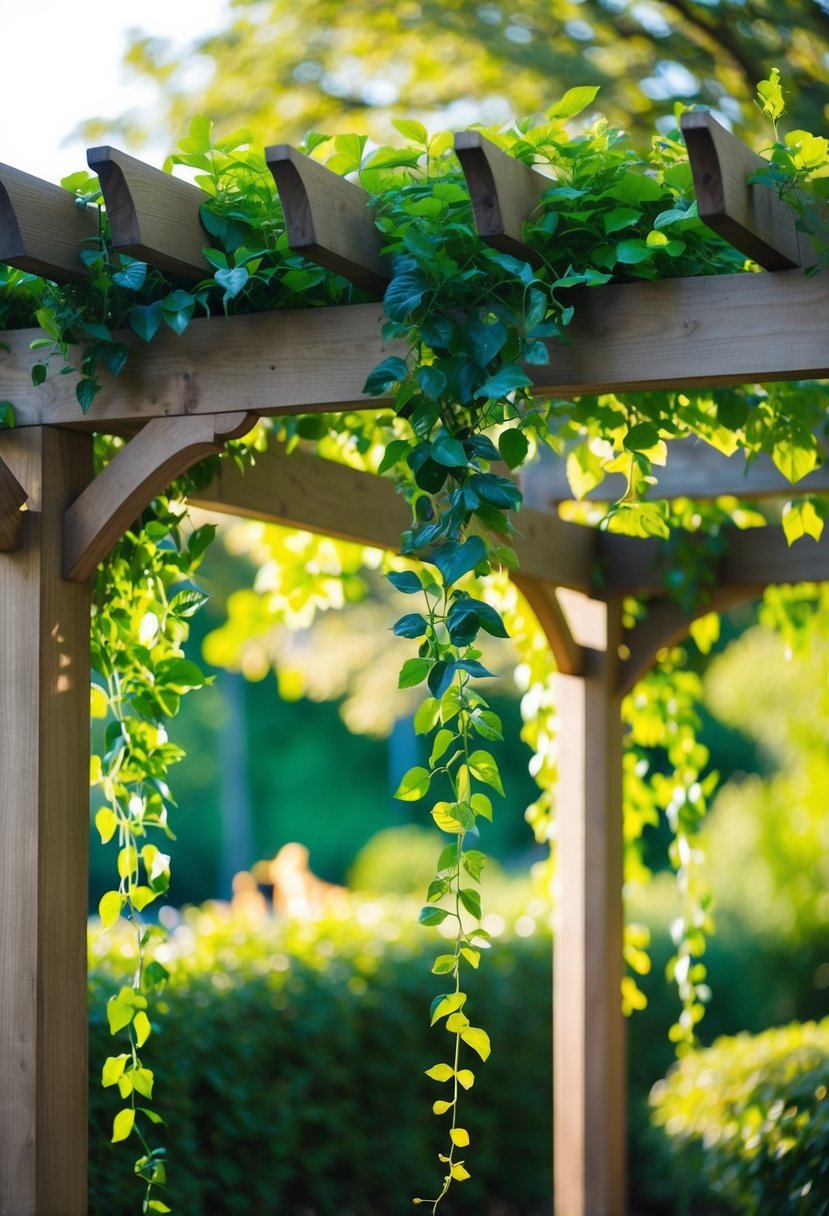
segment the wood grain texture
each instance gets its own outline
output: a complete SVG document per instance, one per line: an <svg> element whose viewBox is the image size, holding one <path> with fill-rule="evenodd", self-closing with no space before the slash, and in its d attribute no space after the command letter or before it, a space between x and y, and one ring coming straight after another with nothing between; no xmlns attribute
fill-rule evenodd
<svg viewBox="0 0 829 1216"><path fill-rule="evenodd" d="M536 579L525 577L519 572L513 572L510 577L521 592L531 609L550 647L558 672L569 675L582 675L585 667L584 648L576 642L566 615L555 593L555 588Z"/></svg>
<svg viewBox="0 0 829 1216"><path fill-rule="evenodd" d="M91 476L91 439L85 435L48 428L0 432L0 455L31 493L20 550L0 558L0 614L6 626L0 635L0 732L4 741L0 771L0 1078L0 1212L5 1216L85 1216L87 1139L87 1010L86 971L87 865L89 821L89 587L60 579L63 508Z"/></svg>
<svg viewBox="0 0 829 1216"><path fill-rule="evenodd" d="M523 225L536 208L540 195L555 185L554 181L503 151L476 130L456 133L454 146L469 189L478 234L489 244L502 251L537 265L540 261L539 255L523 242Z"/></svg>
<svg viewBox="0 0 829 1216"><path fill-rule="evenodd" d="M4 164L0 164L0 261L26 271L57 281L81 280L87 275L80 257L85 239L98 235L98 215L96 207L79 208L72 193L58 186Z"/></svg>
<svg viewBox="0 0 829 1216"><path fill-rule="evenodd" d="M114 249L186 278L199 279L212 274L212 269L202 255L202 247L212 244L199 219L199 208L208 196L196 186L164 172L112 147L102 146L87 150L87 163L98 176L105 200Z"/></svg>
<svg viewBox="0 0 829 1216"><path fill-rule="evenodd" d="M559 674L554 681L559 716L559 778L556 803L557 879L554 967L554 1198L556 1216L622 1216L625 1208L626 1092L625 1030L620 997L623 928L622 895L621 716L616 687L616 653L621 634L621 605L616 601L607 607L607 651L589 678Z"/></svg>
<svg viewBox="0 0 829 1216"><path fill-rule="evenodd" d="M287 145L281 144L266 148L266 160L275 180L285 218L290 248L302 253L317 264L344 277L372 295L382 297L391 277L390 265L381 255L382 237L374 222L369 195L361 188Z"/></svg>
<svg viewBox="0 0 829 1216"><path fill-rule="evenodd" d="M148 346L129 333L122 336L135 353L118 379L102 375L103 388L84 417L78 408L72 376L53 376L39 389L31 385L31 367L37 356L28 346L39 331L11 331L2 337L10 349L0 351L0 399L13 400L18 427L46 422L89 429L131 430L142 420L157 416L249 410L260 415L380 407L389 399L363 396L365 377L383 357L406 354L405 343L381 340L382 308L376 303L222 318L196 319L180 338L166 330ZM826 276L807 277L797 271L606 286L573 293L577 314L565 340L552 340L550 365L530 368L538 395L558 397L609 391L829 377L829 294Z"/></svg>
<svg viewBox="0 0 829 1216"><path fill-rule="evenodd" d="M0 552L14 549L18 546L23 517L21 509L29 497L7 465L0 458Z"/></svg>
<svg viewBox="0 0 829 1216"><path fill-rule="evenodd" d="M731 494L739 498L756 499L829 491L829 464L822 465L794 486L777 470L770 457L762 453L749 465L741 451L728 457L702 441L689 438L667 443L667 465L652 469L657 482L649 494L652 499L687 497L703 501ZM551 510L557 503L575 498L566 476L566 458L543 448L539 461L522 469L521 482L525 504L540 510ZM588 501L616 502L626 490L626 479L623 474L612 473L607 475L601 484L585 496Z"/></svg>
<svg viewBox="0 0 829 1216"><path fill-rule="evenodd" d="M144 508L175 479L199 460L220 450L226 440L245 434L256 423L255 415L240 413L221 415L153 419L124 447L81 493L67 510L64 527L64 577L78 582L91 578L97 566Z"/></svg>
<svg viewBox="0 0 829 1216"><path fill-rule="evenodd" d="M231 461L223 461L212 484L190 496L193 504L207 509L269 521L393 551L399 550L401 531L410 524L410 511L391 481L297 451L288 454L274 446L256 457L256 464L243 473ZM522 579L533 578L586 591L590 585L595 534L591 530L523 509L515 520L518 533L514 540Z"/></svg>
<svg viewBox="0 0 829 1216"><path fill-rule="evenodd" d="M709 112L689 111L681 116L680 124L688 152L700 218L711 228L757 264L769 270L781 270L809 265L815 260L808 237L797 231L795 214L789 205L781 200L775 191L758 184L747 184L748 177L768 168L768 162L728 131Z"/></svg>

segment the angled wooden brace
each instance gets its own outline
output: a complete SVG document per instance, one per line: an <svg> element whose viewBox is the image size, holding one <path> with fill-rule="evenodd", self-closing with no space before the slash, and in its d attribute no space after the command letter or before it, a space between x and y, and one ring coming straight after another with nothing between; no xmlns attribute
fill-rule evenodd
<svg viewBox="0 0 829 1216"><path fill-rule="evenodd" d="M583 675L585 668L585 650L575 639L567 617L556 594L554 587L537 579L520 575L520 571L513 571L510 576L530 606L549 644L559 673L577 676Z"/></svg>
<svg viewBox="0 0 829 1216"><path fill-rule="evenodd" d="M28 495L12 472L1 458L0 460L0 552L10 551L17 548L23 519L22 508L28 499Z"/></svg>
<svg viewBox="0 0 829 1216"><path fill-rule="evenodd" d="M538 265L540 258L523 242L522 225L536 207L541 194L556 183L503 151L477 131L457 132L454 147L466 179L472 203L477 231L481 238L498 250Z"/></svg>
<svg viewBox="0 0 829 1216"><path fill-rule="evenodd" d="M68 190L6 165L0 163L0 261L25 271L56 281L79 280L85 278L86 270L79 257L86 238L98 236L98 213L95 207L77 207L74 194Z"/></svg>
<svg viewBox="0 0 829 1216"><path fill-rule="evenodd" d="M768 168L768 162L719 124L709 112L691 111L681 116L680 124L688 151L700 218L741 252L768 270L780 270L808 266L814 262L814 252L807 236L797 231L795 213L773 190L758 184L747 184L748 177Z"/></svg>
<svg viewBox="0 0 829 1216"><path fill-rule="evenodd" d="M212 272L201 251L211 241L200 222L199 209L208 196L196 186L170 175L112 147L101 146L87 150L87 163L98 176L106 204L113 246L117 250L185 278L199 279Z"/></svg>
<svg viewBox="0 0 829 1216"><path fill-rule="evenodd" d="M97 565L154 496L197 461L220 450L226 440L245 434L257 420L254 414L240 411L223 415L203 416L181 416L152 419L108 464L67 509L64 522L64 578L81 582L91 577Z"/></svg>
<svg viewBox="0 0 829 1216"><path fill-rule="evenodd" d="M284 214L290 248L319 265L342 276L372 295L383 296L391 276L390 264L381 256L382 236L374 224L368 194L359 187L284 143L266 148L266 160L276 183Z"/></svg>

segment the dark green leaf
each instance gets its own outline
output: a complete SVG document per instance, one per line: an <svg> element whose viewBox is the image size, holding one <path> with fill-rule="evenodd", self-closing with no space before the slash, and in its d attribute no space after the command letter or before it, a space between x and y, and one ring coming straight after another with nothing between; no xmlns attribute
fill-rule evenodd
<svg viewBox="0 0 829 1216"><path fill-rule="evenodd" d="M412 571L407 570L405 571L392 571L387 574L388 581L400 592L407 595L419 593L423 590L422 585L416 573Z"/></svg>
<svg viewBox="0 0 829 1216"><path fill-rule="evenodd" d="M469 484L481 501L498 508L515 509L520 506L522 499L521 491L515 483L508 478L493 474L474 474L469 480Z"/></svg>
<svg viewBox="0 0 829 1216"><path fill-rule="evenodd" d="M395 356L390 356L377 365L369 374L362 391L369 395L380 395L386 393L393 384L404 381L408 374L407 364L400 358Z"/></svg>
<svg viewBox="0 0 829 1216"><path fill-rule="evenodd" d="M420 303L428 287L427 279L419 269L415 269L396 274L389 284L384 297L385 313L393 320L406 321Z"/></svg>
<svg viewBox="0 0 829 1216"><path fill-rule="evenodd" d="M462 543L451 541L445 543L428 558L440 571L443 581L444 587L449 588L465 574L474 569L486 556L486 546L481 537L474 535Z"/></svg>
<svg viewBox="0 0 829 1216"><path fill-rule="evenodd" d="M144 262L131 260L119 271L113 274L113 282L118 286L131 291L137 291L142 287L146 279L148 267Z"/></svg>
<svg viewBox="0 0 829 1216"><path fill-rule="evenodd" d="M467 911L477 919L481 918L481 900L479 892L472 888L462 888L460 892L460 899Z"/></svg>
<svg viewBox="0 0 829 1216"><path fill-rule="evenodd" d="M532 382L530 378L522 368L515 364L507 364L501 368L474 393L475 398L500 399L518 388L531 386Z"/></svg>
<svg viewBox="0 0 829 1216"><path fill-rule="evenodd" d="M529 448L529 443L523 431L514 427L502 432L498 440L500 455L511 470L522 465L527 455Z"/></svg>
<svg viewBox="0 0 829 1216"><path fill-rule="evenodd" d="M427 623L423 616L417 613L413 613L404 616L398 619L393 626L392 631L395 635L412 639L420 637L426 633L427 627Z"/></svg>
<svg viewBox="0 0 829 1216"><path fill-rule="evenodd" d="M469 463L463 443L446 432L441 432L431 446L431 459L439 464L448 467L464 467Z"/></svg>
<svg viewBox="0 0 829 1216"><path fill-rule="evenodd" d="M157 332L162 322L163 311L161 301L157 301L148 305L136 305L131 309L128 319L130 327L146 342L150 342Z"/></svg>
<svg viewBox="0 0 829 1216"><path fill-rule="evenodd" d="M418 383L423 393L431 399L438 399L447 387L447 376L437 367L433 365L427 365L418 369L417 376Z"/></svg>
<svg viewBox="0 0 829 1216"><path fill-rule="evenodd" d="M651 423L642 422L632 427L627 433L623 442L624 447L630 451L646 451L654 447L659 441L659 432Z"/></svg>

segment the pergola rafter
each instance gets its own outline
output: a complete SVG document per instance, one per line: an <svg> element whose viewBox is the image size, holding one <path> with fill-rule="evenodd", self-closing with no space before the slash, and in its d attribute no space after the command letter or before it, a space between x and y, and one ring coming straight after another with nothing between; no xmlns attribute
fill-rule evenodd
<svg viewBox="0 0 829 1216"><path fill-rule="evenodd" d="M11 1080L0 1093L0 1216L80 1216L85 1210L86 1017L84 966L86 891L89 577L108 547L168 480L259 416L377 408L389 402L363 396L365 377L383 357L406 350L381 338L382 306L371 303L191 322L182 338L166 332L147 347L129 334L130 362L81 416L69 376L32 388L32 330L6 333L0 356L0 398L14 403L16 430L0 432L0 551L0 595L7 627L0 642L0 727L14 766L0 769L0 830L6 843L0 863L0 1075ZM566 495L550 484L527 483L529 507L518 519L519 585L538 615L559 664L560 749L559 894L555 965L555 1198L557 1216L620 1216L624 1208L625 1075L623 1022L619 1007L622 949L621 697L661 648L683 632L688 620L664 595L664 551L657 542L615 536L561 521L550 504ZM811 258L784 203L745 178L756 167L752 153L705 115L684 120L700 208L705 221L772 272L579 289L570 293L576 316L564 339L550 340L550 366L532 368L538 395L556 396L829 377L829 300L822 277L806 278L798 268ZM267 452L244 477L229 461L192 502L394 549L409 516L389 482L301 453ZM362 191L292 149L276 144L268 153L292 248L379 297L391 273ZM199 211L203 193L111 148L93 149L88 160L100 176L116 248L194 280L208 273ZM60 280L84 275L78 252L97 219L68 192L0 165L0 260ZM529 258L521 230L550 180L509 157L474 131L456 139L480 235L497 248ZM770 582L829 578L829 545L786 547L781 536L733 532L717 569L711 605L754 594ZM762 467L747 478L715 452L696 446L683 473L668 472L666 483L675 495L746 493L753 478L773 494L780 486ZM104 430L131 439L103 473L91 478L91 432ZM649 620L624 634L621 599L634 592L651 599Z"/></svg>

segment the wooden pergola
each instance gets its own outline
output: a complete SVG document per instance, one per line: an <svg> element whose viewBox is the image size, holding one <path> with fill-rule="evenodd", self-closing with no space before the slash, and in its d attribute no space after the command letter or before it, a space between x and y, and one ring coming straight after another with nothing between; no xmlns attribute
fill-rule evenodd
<svg viewBox="0 0 829 1216"><path fill-rule="evenodd" d="M177 475L263 416L376 408L388 403L362 394L365 377L382 358L405 350L382 340L380 302L194 321L181 338L167 332L147 347L131 337L129 366L80 414L71 377L59 376L32 388L32 330L0 334L0 398L14 403L16 428L0 432L0 739L0 1184L1 1216L79 1216L86 1212L87 1084L86 930L87 908L90 578L97 564L145 505ZM622 844L620 700L662 647L683 633L689 621L666 596L660 545L561 522L554 501L568 494L554 468L528 482L527 507L521 514L516 581L537 614L555 655L561 727L558 844L560 887L554 973L554 1170L556 1216L622 1216L625 1204L625 1035L619 995L622 972ZM540 397L829 377L829 299L824 278L801 273L812 254L789 209L770 192L745 183L760 159L704 113L683 120L701 216L768 273L613 285L574 292L575 316L567 343L550 340L550 366L530 368ZM282 523L395 550L409 515L389 482L303 453L272 450L243 476L229 460L194 503L218 510ZM268 149L293 248L380 297L391 275L362 190L291 149ZM100 175L115 247L192 280L211 273L202 256L201 191L109 147L91 150L88 164ZM59 280L84 275L77 251L96 224L66 190L0 165L0 261ZM529 259L520 228L550 180L507 156L475 131L456 137L480 236L499 248ZM829 579L829 543L788 546L779 532L734 530L718 566L711 608L757 594L767 584ZM784 480L760 461L747 471L700 444L673 444L662 492L699 497L785 493ZM98 477L92 476L92 432L97 430L129 437L129 442ZM647 620L624 630L620 603L631 593L649 598ZM807 488L829 490L829 478L818 469Z"/></svg>

